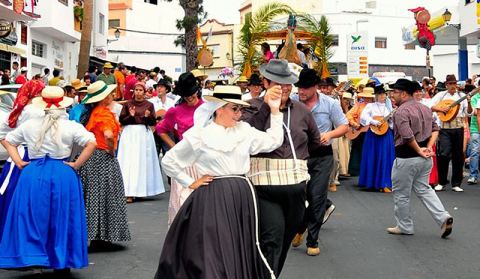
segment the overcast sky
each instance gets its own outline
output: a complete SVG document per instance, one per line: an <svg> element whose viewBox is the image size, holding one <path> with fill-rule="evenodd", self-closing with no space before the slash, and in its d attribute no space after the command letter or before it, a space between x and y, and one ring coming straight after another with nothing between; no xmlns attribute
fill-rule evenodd
<svg viewBox="0 0 480 279"><path fill-rule="evenodd" d="M445 6L458 5L459 1L465 2L462 0L396 0L377 0L378 4L377 5L384 12L388 12L399 15L409 15L408 8L415 8L419 6L425 7L432 13L444 7ZM239 13L238 11L241 3L246 0L203 0L204 8L208 13L208 19L216 19L223 23L239 23ZM348 10L352 10L361 8L365 6L365 0L324 0L324 4L325 12L338 12Z"/></svg>

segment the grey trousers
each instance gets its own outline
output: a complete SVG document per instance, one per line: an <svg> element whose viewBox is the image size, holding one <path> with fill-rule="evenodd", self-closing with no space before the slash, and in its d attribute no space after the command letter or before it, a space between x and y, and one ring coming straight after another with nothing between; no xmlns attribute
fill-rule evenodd
<svg viewBox="0 0 480 279"><path fill-rule="evenodd" d="M440 227L443 223L449 214L445 209L442 203L433 189L429 185L429 176L433 165L432 158L426 159L422 157L404 159L400 158L395 159L392 171L392 187L395 206L394 210L397 228L403 233L408 234L414 234L413 222L410 213L410 198L412 190L426 207L430 214Z"/></svg>
<svg viewBox="0 0 480 279"><path fill-rule="evenodd" d="M340 167L339 163L340 159L339 140L338 138L334 138L331 145L332 146L333 156L333 169L331 173L330 174L329 181L329 185L340 185L338 178L339 176L339 167Z"/></svg>

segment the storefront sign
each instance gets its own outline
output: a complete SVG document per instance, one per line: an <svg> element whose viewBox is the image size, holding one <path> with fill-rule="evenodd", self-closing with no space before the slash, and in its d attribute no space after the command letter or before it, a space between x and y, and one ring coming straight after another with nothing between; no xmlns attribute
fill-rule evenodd
<svg viewBox="0 0 480 279"><path fill-rule="evenodd" d="M9 36L12 31L13 27L12 28L12 23L6 20L2 19L0 19L0 38L3 38Z"/></svg>
<svg viewBox="0 0 480 279"><path fill-rule="evenodd" d="M368 32L356 32L348 35L347 38L348 42L347 57L347 72L349 78L359 78L368 77Z"/></svg>
<svg viewBox="0 0 480 279"><path fill-rule="evenodd" d="M107 53L105 49L101 47L96 47L94 48L95 56L102 59L106 59L107 55Z"/></svg>
<svg viewBox="0 0 480 279"><path fill-rule="evenodd" d="M63 68L63 47L59 44L54 41L53 40L52 45L54 60L54 65L59 68Z"/></svg>
<svg viewBox="0 0 480 279"><path fill-rule="evenodd" d="M0 44L0 50L1 50L18 54L23 55L27 54L26 53L26 50L13 46L8 45L1 43Z"/></svg>

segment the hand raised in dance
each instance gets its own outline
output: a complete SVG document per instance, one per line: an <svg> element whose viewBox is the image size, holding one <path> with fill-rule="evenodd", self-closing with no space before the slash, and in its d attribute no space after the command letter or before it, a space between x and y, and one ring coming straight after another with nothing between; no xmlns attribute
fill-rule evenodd
<svg viewBox="0 0 480 279"><path fill-rule="evenodd" d="M196 189L202 186L206 186L207 185L212 181L213 181L213 176L209 175L204 175L198 179L189 186L188 188L192 189Z"/></svg>
<svg viewBox="0 0 480 279"><path fill-rule="evenodd" d="M133 107L129 107L128 111L129 110L130 117L131 115L132 117L135 116L135 106L131 106Z"/></svg>
<svg viewBox="0 0 480 279"><path fill-rule="evenodd" d="M268 89L266 93L264 98L265 102L267 102L271 110L272 114L276 114L279 112L279 108L281 104L281 102L282 90L280 85L276 85Z"/></svg>
<svg viewBox="0 0 480 279"><path fill-rule="evenodd" d="M149 110L146 110L145 113L145 117L149 117L151 113Z"/></svg>

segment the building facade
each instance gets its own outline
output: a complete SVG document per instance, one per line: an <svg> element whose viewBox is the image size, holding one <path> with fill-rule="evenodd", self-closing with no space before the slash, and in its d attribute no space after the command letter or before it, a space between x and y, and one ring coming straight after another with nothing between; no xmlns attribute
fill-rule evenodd
<svg viewBox="0 0 480 279"><path fill-rule="evenodd" d="M184 11L177 1L135 0L108 0L109 8L108 25L109 31L108 56L108 60L114 62L124 62L126 65L144 69L152 69L157 66L165 70L167 75L175 79L186 69L185 50L180 46L175 46L174 41L184 31L178 31L176 27L176 20L184 17ZM117 29L121 32L118 40L115 39L114 33Z"/></svg>

